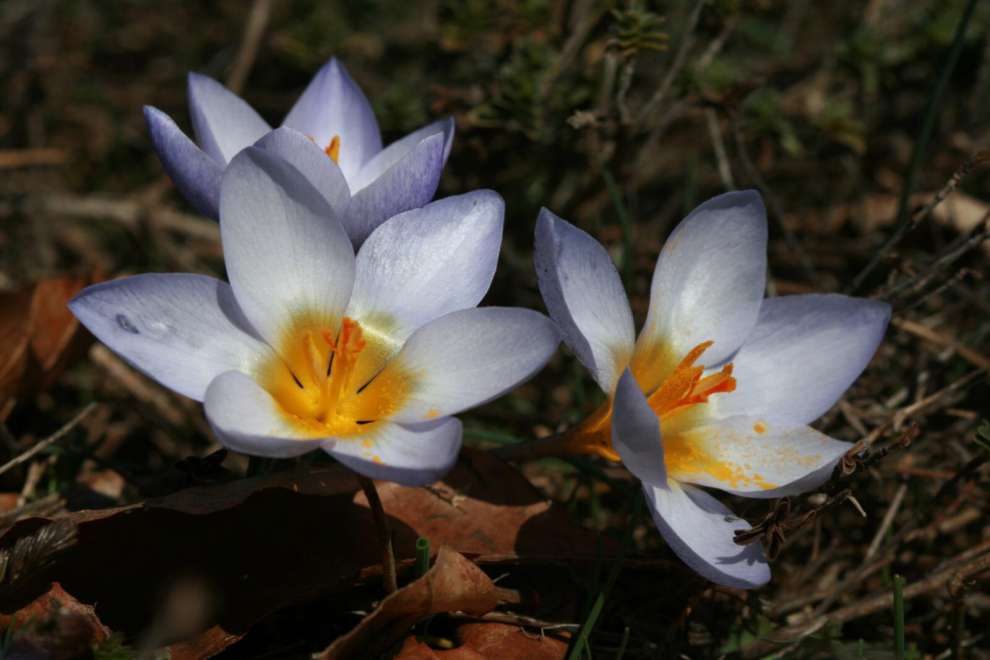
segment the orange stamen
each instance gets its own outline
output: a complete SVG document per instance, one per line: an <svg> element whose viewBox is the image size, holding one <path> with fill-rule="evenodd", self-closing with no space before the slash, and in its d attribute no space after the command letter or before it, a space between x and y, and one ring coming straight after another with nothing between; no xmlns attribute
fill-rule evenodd
<svg viewBox="0 0 990 660"><path fill-rule="evenodd" d="M335 164L339 164L340 139L340 135L334 135L327 147L324 150L326 154Z"/></svg>
<svg viewBox="0 0 990 660"><path fill-rule="evenodd" d="M706 403L711 395L735 391L736 384L731 363L724 365L719 372L704 376L705 367L696 363L713 342L705 341L692 348L680 361L668 377L648 396L647 401L651 408L662 421L693 406ZM533 455L545 456L573 454L585 454L596 455L614 461L621 460L611 443L611 402L606 402L603 406L570 431L539 444Z"/></svg>
<svg viewBox="0 0 990 660"><path fill-rule="evenodd" d="M720 372L701 378L705 367L693 365L714 342L706 341L696 346L683 358L674 371L648 399L651 408L662 418L689 406L706 403L712 394L735 391L736 382L732 375L733 367L731 363L724 366Z"/></svg>

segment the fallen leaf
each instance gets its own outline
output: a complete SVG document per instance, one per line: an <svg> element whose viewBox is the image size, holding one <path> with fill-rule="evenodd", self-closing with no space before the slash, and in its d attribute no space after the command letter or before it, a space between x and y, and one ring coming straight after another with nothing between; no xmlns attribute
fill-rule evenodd
<svg viewBox="0 0 990 660"><path fill-rule="evenodd" d="M217 626L230 635L242 635L255 623L284 607L337 593L380 572L375 526L353 474L338 465L188 489L139 504L109 509L77 511L52 518L29 518L18 521L0 539L0 550L55 520L69 520L78 527L77 543L51 559L51 564L0 590L0 611L15 612L58 581L81 602L94 603L100 618L113 630L137 637L148 630L162 606L162 600L180 579L202 579L217 599L216 607L203 627ZM548 501L513 467L484 452L464 450L461 460L445 481L428 488L411 488L379 483L402 568L411 568L418 536L428 536L433 547L446 545L481 562L502 562L513 566L530 562L566 563L571 556L591 563L611 547L595 534L572 523L564 510Z"/></svg>
<svg viewBox="0 0 990 660"><path fill-rule="evenodd" d="M199 660L212 657L243 638L243 634L231 634L218 626L214 626L203 632L191 640L175 643L166 648L169 660Z"/></svg>
<svg viewBox="0 0 990 660"><path fill-rule="evenodd" d="M93 647L109 638L111 632L100 621L92 606L82 604L65 591L59 583L55 582L48 591L12 615L0 615L0 628L13 631L11 647L5 649L4 657L31 657L59 659L69 659L87 656Z"/></svg>
<svg viewBox="0 0 990 660"><path fill-rule="evenodd" d="M89 281L77 278L62 277L42 280L19 291L0 293L0 420L8 414L11 400L25 397L48 387L71 361L79 357L90 340L68 308L67 303Z"/></svg>
<svg viewBox="0 0 990 660"><path fill-rule="evenodd" d="M440 548L434 565L424 575L385 598L377 609L367 616L349 633L339 638L316 657L322 660L342 660L359 657L374 657L396 643L419 621L429 616L458 610L477 617L493 610L499 603L499 590L485 573L462 555L445 546Z"/></svg>
<svg viewBox="0 0 990 660"><path fill-rule="evenodd" d="M26 369L29 343L29 314L24 312L30 308L31 290L0 293L0 412L6 402L12 398L18 389Z"/></svg>
<svg viewBox="0 0 990 660"><path fill-rule="evenodd" d="M558 660L566 656L568 646L566 642L541 633L529 633L519 626L497 623L465 623L457 628L462 641L462 645L475 650L484 658L527 658L527 660Z"/></svg>
<svg viewBox="0 0 990 660"><path fill-rule="evenodd" d="M490 622L463 623L455 628L458 646L451 649L436 649L413 636L407 638L394 660L484 660L518 658L529 660L560 660L566 657L569 643L540 632L529 632L517 625Z"/></svg>

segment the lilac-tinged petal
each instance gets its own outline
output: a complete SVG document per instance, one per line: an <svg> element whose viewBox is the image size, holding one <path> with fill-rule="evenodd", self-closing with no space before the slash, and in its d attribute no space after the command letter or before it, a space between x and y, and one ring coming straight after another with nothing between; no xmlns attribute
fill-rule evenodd
<svg viewBox="0 0 990 660"><path fill-rule="evenodd" d="M318 71L284 120L283 125L288 126L314 139L318 146L325 149L336 135L340 139L339 164L346 178L351 181L370 158L382 150L381 135L371 106L364 94L337 59L333 58Z"/></svg>
<svg viewBox="0 0 990 660"><path fill-rule="evenodd" d="M667 485L667 477L664 459L660 423L658 418L649 406L645 397L631 372L627 369L619 380L613 401L612 424L612 442L626 468L634 475L646 484L663 487Z"/></svg>
<svg viewBox="0 0 990 660"><path fill-rule="evenodd" d="M653 275L649 312L637 344L633 370L644 389L649 392L659 385L680 358L702 342L713 341L713 345L703 354L702 363L711 365L725 360L738 349L754 327L764 292L766 277L767 223L765 209L759 194L751 190L723 194L706 201L685 218L672 233L662 249ZM644 364L656 360L661 356L667 357L666 369Z"/></svg>
<svg viewBox="0 0 990 660"><path fill-rule="evenodd" d="M747 530L751 528L747 522L734 516L730 510L704 491L669 480L667 488L644 485L644 494L656 526L674 553L691 568L705 578L717 584L735 588L747 589L762 586L770 580L770 571L760 544L739 545L734 542L734 533L738 530Z"/></svg>
<svg viewBox="0 0 990 660"><path fill-rule="evenodd" d="M854 445L836 440L808 426L783 424L752 416L736 416L684 431L672 437L669 433L665 438L669 452L682 458L668 463L669 475L677 481L715 488L742 496L767 499L794 495L817 488L829 478L837 464Z"/></svg>
<svg viewBox="0 0 990 660"><path fill-rule="evenodd" d="M156 108L149 106L144 106L144 113L153 145L166 171L180 192L198 212L216 220L219 216L219 194L223 165L201 150L177 125L169 116Z"/></svg>
<svg viewBox="0 0 990 660"><path fill-rule="evenodd" d="M293 166L277 156L256 147L249 147L236 157L227 168L221 186L221 236L228 275L239 305L258 332L274 347L281 348L286 335L305 314L307 322L330 328L336 327L342 317L351 293L354 277L354 254L350 241L326 201Z"/></svg>
<svg viewBox="0 0 990 660"><path fill-rule="evenodd" d="M635 334L631 310L617 270L602 245L589 235L546 209L542 209L537 222L534 257L540 290L551 317L561 330L563 339L607 394L611 394L632 353Z"/></svg>
<svg viewBox="0 0 990 660"><path fill-rule="evenodd" d="M407 486L419 486L431 484L444 476L454 465L461 446L462 428L459 420L448 417L417 425L404 425L386 422L368 434L352 438L328 440L322 447L340 462L356 472L371 479L392 481Z"/></svg>
<svg viewBox="0 0 990 660"><path fill-rule="evenodd" d="M191 118L197 141L204 151L219 163L228 164L239 151L251 145L272 129L249 104L215 80L200 74L190 73L188 79L188 95Z"/></svg>
<svg viewBox="0 0 990 660"><path fill-rule="evenodd" d="M418 423L453 414L489 401L511 390L534 375L551 357L559 341L557 333L549 319L537 312L520 308L484 307L453 312L431 322L416 331L378 377L362 393L374 397L380 384L384 387L397 380L407 380L411 385L410 396L392 419L402 423Z"/></svg>
<svg viewBox="0 0 990 660"><path fill-rule="evenodd" d="M288 458L301 455L319 447L327 438L314 438L301 435L287 420L270 394L249 377L237 371L230 371L220 375L210 383L205 393L204 408L207 419L222 444L232 450L250 455L273 458Z"/></svg>
<svg viewBox="0 0 990 660"><path fill-rule="evenodd" d="M339 218L345 213L351 197L348 185L340 169L332 159L310 139L292 128L282 126L267 134L257 142L256 146L280 157L295 167L327 201Z"/></svg>
<svg viewBox="0 0 990 660"><path fill-rule="evenodd" d="M183 395L201 401L210 382L221 373L232 370L250 373L271 354L269 347L256 337L239 309L229 286L224 282L205 276L189 274L144 274L86 287L69 304L71 311L98 339L138 369L163 385Z"/></svg>
<svg viewBox="0 0 990 660"><path fill-rule="evenodd" d="M378 177L354 193L346 218L348 232L356 245L360 245L371 232L382 223L401 212L422 207L430 201L436 192L443 166L443 134L435 133L421 141Z"/></svg>
<svg viewBox="0 0 990 660"><path fill-rule="evenodd" d="M753 415L784 423L807 424L821 416L836 403L869 363L881 341L890 318L890 307L886 303L831 294L815 294L766 299L763 303L756 327L733 359L737 389L730 394L713 398L710 409L715 416Z"/></svg>
<svg viewBox="0 0 990 660"><path fill-rule="evenodd" d="M388 319L388 335L400 344L419 327L450 312L475 307L485 295L494 277L501 241L505 203L497 193L483 190L443 199L398 215L376 229L364 243L357 256L355 283L347 315L360 321L374 325L376 319Z"/></svg>
<svg viewBox="0 0 990 660"><path fill-rule="evenodd" d="M362 168L355 180L351 181L353 190L358 191L370 184L381 176L402 159L419 144L433 135L441 135L443 140L441 168L448 158L452 144L454 132L454 122L452 118L447 118L432 123L408 134L402 138L392 143L370 159Z"/></svg>

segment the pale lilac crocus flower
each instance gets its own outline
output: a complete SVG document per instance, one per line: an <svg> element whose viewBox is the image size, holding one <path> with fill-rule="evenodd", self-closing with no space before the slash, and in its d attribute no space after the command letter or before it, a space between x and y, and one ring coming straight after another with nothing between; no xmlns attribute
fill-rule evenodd
<svg viewBox="0 0 990 660"><path fill-rule="evenodd" d="M273 130L248 103L213 79L193 72L188 78L188 102L196 143L191 140L167 114L147 105L144 110L154 147L177 188L198 211L215 219L219 216L221 178L226 167L241 150L255 144L289 161L323 194L357 247L380 224L397 213L423 206L433 198L454 137L453 119L442 119L417 130L383 148L378 123L366 97L340 62L333 58L319 70L285 118L280 128Z"/></svg>
<svg viewBox="0 0 990 660"><path fill-rule="evenodd" d="M284 160L254 146L233 158L221 183L220 230L229 283L196 274L144 274L88 287L69 304L73 312L97 338L144 373L170 389L204 403L206 417L222 444L238 452L267 457L292 457L320 447L362 475L412 485L432 482L452 466L461 444L462 426L452 415L501 395L536 373L555 351L560 338L550 319L532 310L477 306L493 280L501 241L504 207L500 196L487 190L446 198L396 216L374 230L356 255L346 232L325 199Z"/></svg>
<svg viewBox="0 0 990 660"><path fill-rule="evenodd" d="M828 437L807 425L825 413L862 372L879 346L891 313L886 303L837 295L798 295L765 299L767 226L763 202L755 190L722 194L697 207L673 232L660 253L654 272L648 315L637 339L632 314L618 273L604 248L591 236L544 209L536 230L536 267L543 298L564 339L610 399L605 405L556 443L556 450L591 453L621 461L640 480L654 522L672 550L691 568L713 582L737 588L754 588L770 580L769 568L760 544L738 545L733 534L751 527L699 486L747 497L775 498L804 492L823 484L851 445Z"/></svg>

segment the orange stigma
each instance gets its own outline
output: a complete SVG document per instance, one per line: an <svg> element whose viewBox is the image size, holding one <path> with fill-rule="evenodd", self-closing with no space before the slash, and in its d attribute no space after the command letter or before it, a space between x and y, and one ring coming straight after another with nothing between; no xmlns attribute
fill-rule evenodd
<svg viewBox="0 0 990 660"><path fill-rule="evenodd" d="M324 150L326 154L335 164L339 164L339 155L341 139L339 135L334 135L327 147Z"/></svg>
<svg viewBox="0 0 990 660"><path fill-rule="evenodd" d="M673 372L648 398L648 403L657 415L662 419L693 405L707 403L709 397L714 394L735 391L736 381L732 376L733 367L731 363L725 365L721 371L703 378L704 366L694 364L714 342L706 341L692 348L675 368Z"/></svg>

